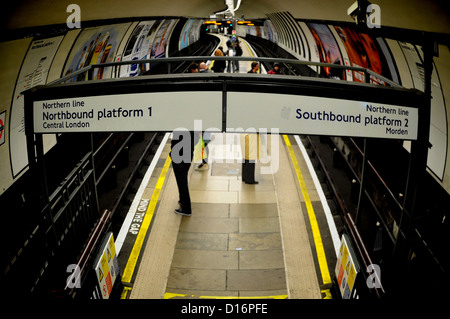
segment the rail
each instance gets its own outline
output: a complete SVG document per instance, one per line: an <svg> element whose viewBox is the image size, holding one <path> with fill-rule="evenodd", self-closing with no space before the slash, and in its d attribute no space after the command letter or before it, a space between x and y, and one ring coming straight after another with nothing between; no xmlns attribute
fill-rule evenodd
<svg viewBox="0 0 450 319"><path fill-rule="evenodd" d="M95 276L90 276L92 271L90 267L96 255L96 251L100 244L105 233L110 226L112 214L111 211L105 210L96 225L76 265L79 270L72 273L67 280L66 285L64 289L67 294L73 298L74 298L77 292L77 287L74 287L73 283L79 282L81 287L83 287L83 293L86 295L91 295L95 290L97 283Z"/></svg>
<svg viewBox="0 0 450 319"><path fill-rule="evenodd" d="M261 57L248 57L236 56L232 57L224 56L186 56L182 57L172 57L166 58L148 59L129 61L121 61L99 64L93 64L83 68L48 84L49 86L62 83L74 78L74 76L89 72L93 72L93 70L97 68L114 67L114 73L117 74L118 67L125 65L141 64L152 63L150 64L161 63L167 63L167 74L171 74L170 63L176 62L213 60L238 61L248 61L262 63L279 63L304 65L316 68L316 76L319 76L318 71L320 67L331 68L336 68L338 69L364 73L366 83L370 83L370 76L376 77L393 87L401 87L399 84L383 76L376 73L369 69L358 67L327 63L307 61L303 61L294 59L285 59Z"/></svg>
<svg viewBox="0 0 450 319"><path fill-rule="evenodd" d="M334 182L317 150L309 136L306 136L307 140L313 151L315 156L316 157L328 183L340 209L341 211L341 215L343 216L349 231L349 234L358 251L360 257L365 267L364 269L368 269L369 265L373 264L369 254L367 250L359 232L355 224L341 195L335 186ZM381 298L385 293L385 291L377 274L375 274L379 283L380 283L380 287L374 287L375 295L376 293L377 298Z"/></svg>
<svg viewBox="0 0 450 319"><path fill-rule="evenodd" d="M396 197L391 190L379 173L375 168L372 163L368 162L368 163L371 170L377 177L383 186L394 202L398 207L400 210L403 209L403 205L398 201ZM355 148L362 157L364 153L352 138L350 140Z"/></svg>
<svg viewBox="0 0 450 319"><path fill-rule="evenodd" d="M116 212L122 201L126 198L126 194L130 191L130 188L138 173L140 169L144 163L151 149L157 141L158 134L156 132L152 137L139 157L138 161L137 161L129 175L124 185L123 186L119 196L112 210L113 214Z"/></svg>

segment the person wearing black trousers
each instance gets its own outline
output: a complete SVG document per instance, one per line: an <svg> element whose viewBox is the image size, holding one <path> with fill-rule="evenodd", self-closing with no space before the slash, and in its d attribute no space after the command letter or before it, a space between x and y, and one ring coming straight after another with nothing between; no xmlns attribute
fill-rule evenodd
<svg viewBox="0 0 450 319"><path fill-rule="evenodd" d="M193 159L194 141L194 133L186 131L174 131L172 136L170 157L172 158L172 164L179 192L179 202L180 207L175 210L175 213L186 216L192 216L190 195L188 185L188 173Z"/></svg>
<svg viewBox="0 0 450 319"><path fill-rule="evenodd" d="M241 146L243 159L242 166L242 181L248 184L258 184L259 182L255 180L255 160L259 159L260 147L259 138L259 134L241 134Z"/></svg>

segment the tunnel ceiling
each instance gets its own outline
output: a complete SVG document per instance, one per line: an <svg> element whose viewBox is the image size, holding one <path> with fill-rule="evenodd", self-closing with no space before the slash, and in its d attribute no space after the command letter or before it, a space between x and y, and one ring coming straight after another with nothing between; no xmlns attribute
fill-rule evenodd
<svg viewBox="0 0 450 319"><path fill-rule="evenodd" d="M67 6L72 3L78 4L81 9L81 21L117 18L157 16L177 16L206 18L214 12L225 8L225 0L128 0L124 1L112 0L38 0L17 0L3 11L2 28L11 29L65 23L69 14L66 10ZM381 25L445 33L450 33L450 22L447 0L377 0L372 2L378 4L381 9ZM340 21L353 21L347 14L347 8L356 0L242 0L241 6L236 14L237 18L243 16L247 19L265 18L267 13L289 11L295 18Z"/></svg>

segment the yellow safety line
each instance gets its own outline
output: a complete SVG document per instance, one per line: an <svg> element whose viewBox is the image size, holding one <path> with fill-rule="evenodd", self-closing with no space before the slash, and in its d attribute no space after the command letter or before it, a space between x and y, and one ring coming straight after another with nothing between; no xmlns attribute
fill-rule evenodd
<svg viewBox="0 0 450 319"><path fill-rule="evenodd" d="M320 268L323 284L328 284L332 282L330 276L325 253L322 240L320 233L319 227L317 221L311 201L297 160L294 151L287 135L283 135L283 137L287 147L296 172L299 184L304 198L313 235L319 267Z"/></svg>
<svg viewBox="0 0 450 319"><path fill-rule="evenodd" d="M171 159L169 155L166 160L161 173L156 184L155 188L144 218L137 236L132 250L123 273L122 280L123 283L131 283L132 276L134 272L140 252L142 248L144 240L151 222L153 218L154 213L160 193L166 177L169 167L171 163Z"/></svg>
<svg viewBox="0 0 450 319"><path fill-rule="evenodd" d="M224 43L225 45L226 43L224 39L221 39L221 43L222 44L218 45L223 47ZM214 64L215 60L212 60L212 62L209 66L209 69L211 69ZM212 58L214 56L213 54Z"/></svg>
<svg viewBox="0 0 450 319"><path fill-rule="evenodd" d="M131 292L131 288L129 287L124 287L124 289L123 290L120 298L123 299L127 299L127 295L130 290Z"/></svg>
<svg viewBox="0 0 450 319"><path fill-rule="evenodd" d="M251 49L247 43L247 41L242 42L244 43L247 48L248 51L250 55L250 57L254 57L254 56Z"/></svg>
<svg viewBox="0 0 450 319"><path fill-rule="evenodd" d="M248 297L228 296L199 296L188 294L187 294L166 293L165 292L164 299L179 298L184 298L188 297L202 299L287 299L288 295L263 296Z"/></svg>
<svg viewBox="0 0 450 319"><path fill-rule="evenodd" d="M322 298L324 299L332 299L332 297L330 289L324 289L326 290L321 290L321 294L322 293L326 295Z"/></svg>

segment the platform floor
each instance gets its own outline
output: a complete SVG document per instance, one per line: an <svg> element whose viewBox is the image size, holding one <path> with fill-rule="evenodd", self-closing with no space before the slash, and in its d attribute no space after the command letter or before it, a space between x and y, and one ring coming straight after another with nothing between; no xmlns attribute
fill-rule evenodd
<svg viewBox="0 0 450 319"><path fill-rule="evenodd" d="M174 213L178 199L178 191L168 155L170 142L166 143L161 154L160 164L164 161L163 167L154 171L160 178L152 180L142 197L152 197L147 207L147 216L153 215L143 240L129 282L125 282L124 298L154 299L167 298L279 298L319 299L329 296L329 279L324 278L317 253L315 241L305 204L295 170L303 171L302 179L315 206L317 195L306 165L301 159L298 148L291 145L288 136L262 135L262 144L268 153L256 165L256 178L260 184L250 185L241 182L241 156L238 134L217 133L222 144L210 142L209 170L196 170L197 163L192 165L189 175L190 194L193 205L193 216L183 217ZM336 259L328 228L322 229L321 245L327 245L326 264L333 265ZM128 263L123 276L126 281ZM333 269L327 266L328 275Z"/></svg>

